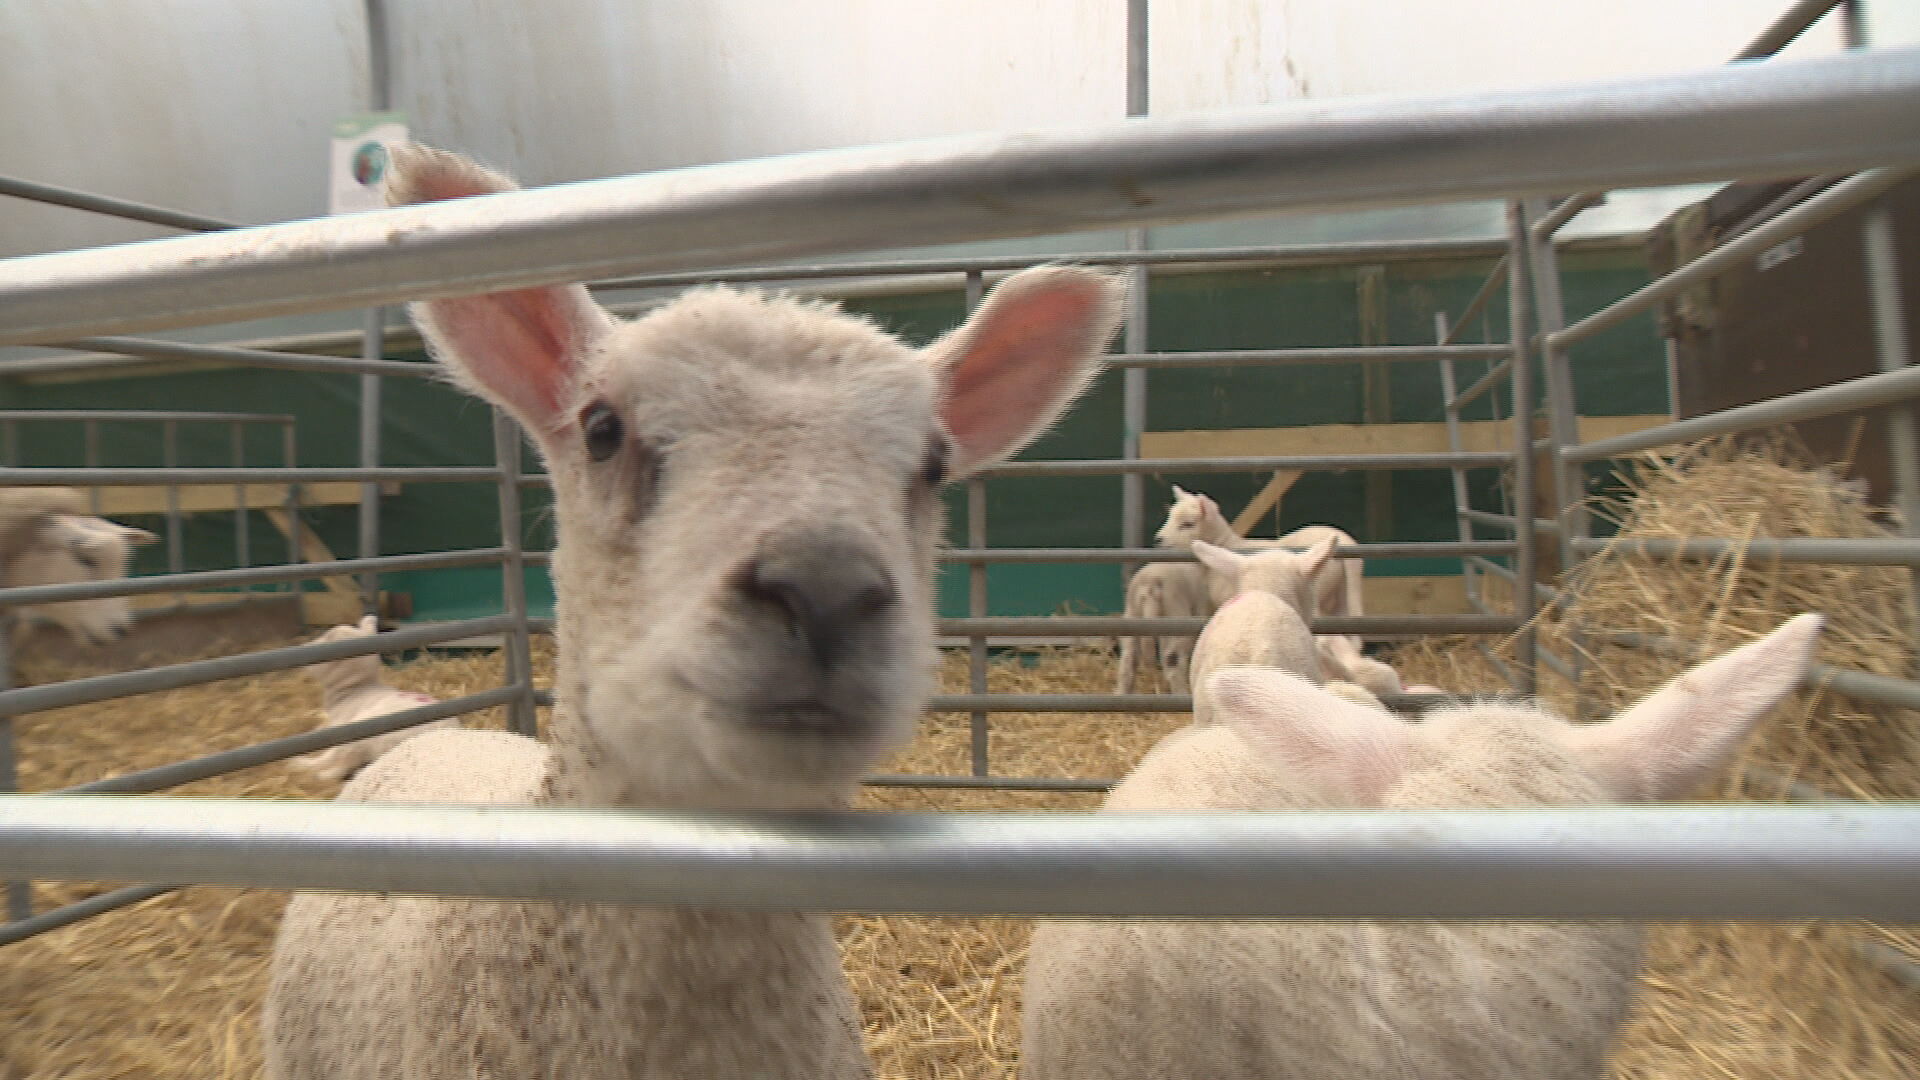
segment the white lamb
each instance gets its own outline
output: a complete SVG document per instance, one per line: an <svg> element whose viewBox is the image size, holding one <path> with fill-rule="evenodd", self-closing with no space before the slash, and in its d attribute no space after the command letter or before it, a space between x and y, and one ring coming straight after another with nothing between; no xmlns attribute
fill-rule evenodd
<svg viewBox="0 0 1920 1080"><path fill-rule="evenodd" d="M1125 597L1125 615L1129 618L1207 618L1215 609L1208 594L1205 570L1196 563L1159 562L1142 565L1129 580ZM1132 694L1145 646L1151 644L1170 692L1183 693L1190 687L1189 668L1195 635L1121 635L1116 694Z"/></svg>
<svg viewBox="0 0 1920 1080"><path fill-rule="evenodd" d="M720 288L696 289L632 322L615 321L576 284L416 303L413 318L461 383L516 414L549 464L556 504L557 669L551 746L490 731L435 731L407 741L363 771L341 795L350 800L694 809L826 809L848 805L865 770L909 735L928 698L934 662L932 588L943 484L1014 454L1059 416L1095 375L1118 323L1124 286L1110 274L1051 266L1009 276L961 327L921 351L832 305ZM855 1007L826 917L586 903L477 902L391 896L297 894L276 943L264 1022L269 1074L281 1080L502 1077L843 1079L870 1075ZM404 146L394 154L393 201L405 203L510 190L508 180L451 154Z"/></svg>
<svg viewBox="0 0 1920 1080"><path fill-rule="evenodd" d="M322 689L323 729L371 719L435 703L438 699L423 693L401 690L383 681L383 667L378 653L312 665L303 669ZM341 745L295 759L294 763L327 781L339 783L403 742L430 729L459 727L452 717ZM334 626L316 638L314 643L326 643L370 637L377 633L377 616L367 615L356 625Z"/></svg>
<svg viewBox="0 0 1920 1080"><path fill-rule="evenodd" d="M1389 664L1363 654L1354 638L1344 635L1323 635L1315 638L1315 647L1322 670L1330 680L1338 679L1358 686L1377 697L1402 694L1442 693L1440 688L1426 684L1403 685L1398 674Z"/></svg>
<svg viewBox="0 0 1920 1080"><path fill-rule="evenodd" d="M1203 494L1191 493L1174 486L1175 501L1156 539L1164 546L1184 548L1196 540L1242 552L1283 548L1305 550L1332 537L1338 547L1355 545L1354 537L1339 529L1323 525L1308 525L1273 540L1239 537L1215 500ZM1364 614L1363 560L1345 557L1328 562L1315 578L1315 603L1311 611L1324 615L1357 616ZM1217 608L1230 594L1222 592L1219 584L1210 584L1212 604ZM1357 649L1362 643L1358 636L1352 638Z"/></svg>
<svg viewBox="0 0 1920 1080"><path fill-rule="evenodd" d="M125 577L134 547L157 541L155 534L87 514L87 496L72 488L0 488L0 587L18 587L116 580ZM18 607L8 613L23 621L43 620L58 625L75 638L93 645L106 645L122 637L132 626L131 604L124 596Z"/></svg>
<svg viewBox="0 0 1920 1080"><path fill-rule="evenodd" d="M1389 1076L1421 1080L1484 1080L1489 1077L1600 1080L1632 1000L1641 959L1640 930L1632 923L1094 921L1042 921L1031 941L1022 1070L1028 1080L1109 1080L1173 1076L1229 1080L1346 1080ZM1689 671L1607 724L1576 726L1539 708L1479 704L1437 711L1417 726L1342 700L1300 678L1272 670L1235 668L1211 676L1223 723L1178 731L1157 746L1110 795L1103 813L1570 806L1681 797L1732 756L1758 719L1798 684L1810 661L1822 619L1803 614L1764 638Z"/></svg>
<svg viewBox="0 0 1920 1080"><path fill-rule="evenodd" d="M1316 576L1331 557L1337 541L1329 536L1302 554L1278 549L1243 555L1196 539L1192 549L1211 577L1221 583L1221 591L1230 597L1206 624L1195 647L1192 664L1194 724L1211 724L1215 706L1206 688L1206 676L1225 667L1251 665L1291 671L1318 683L1324 680L1306 614L1312 607Z"/></svg>

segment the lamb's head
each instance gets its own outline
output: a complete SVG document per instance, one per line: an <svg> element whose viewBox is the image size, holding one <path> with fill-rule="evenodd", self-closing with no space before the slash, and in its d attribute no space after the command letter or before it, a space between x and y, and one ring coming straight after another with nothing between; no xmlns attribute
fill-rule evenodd
<svg viewBox="0 0 1920 1080"><path fill-rule="evenodd" d="M1219 545L1231 541L1236 535L1215 500L1205 494L1189 492L1174 484L1172 490L1174 498L1164 522L1156 534L1156 541L1161 547L1186 548L1198 539Z"/></svg>
<svg viewBox="0 0 1920 1080"><path fill-rule="evenodd" d="M117 580L125 577L134 547L156 541L155 534L92 516L53 513L45 517L26 537L23 547L7 561L5 586L49 585ZM125 635L132 625L131 605L126 597L110 597L22 607L18 612L23 619L40 619L58 625L75 637L95 645L106 645Z"/></svg>
<svg viewBox="0 0 1920 1080"><path fill-rule="evenodd" d="M1305 619L1311 620L1316 610L1316 576L1328 562L1337 544L1337 538L1329 537L1305 551L1296 553L1285 549L1272 549L1243 554L1200 540L1193 541L1192 550L1207 572L1229 585L1222 593L1229 596L1251 591L1268 592L1287 602Z"/></svg>
<svg viewBox="0 0 1920 1080"><path fill-rule="evenodd" d="M934 549L944 527L940 487L1017 452L1051 424L1090 382L1117 327L1124 289L1114 275L1050 266L1009 276L963 326L921 350L832 305L722 288L698 289L629 323L613 319L578 285L424 302L413 313L434 350L467 386L511 411L532 434L554 478L558 540L553 562L559 611L560 697L572 741L587 743L622 794L660 798L695 791L723 806L757 802L804 804L843 790L909 731L931 687ZM511 182L456 156L412 147L395 153L394 201L409 202L511 190Z"/></svg>
<svg viewBox="0 0 1920 1080"><path fill-rule="evenodd" d="M1760 639L1691 669L1608 722L1578 726L1537 707L1473 704L1430 712L1424 724L1406 724L1383 712L1356 704L1298 677L1272 668L1223 668L1208 680L1219 717L1291 781L1305 805L1432 807L1457 808L1631 802L1682 797L1732 757L1759 719L1799 684L1811 662L1822 617L1802 614Z"/></svg>
<svg viewBox="0 0 1920 1080"><path fill-rule="evenodd" d="M381 675L381 659L377 653L311 665L302 670L317 683L329 695L340 694L357 687L378 682ZM313 644L331 643L369 637L377 634L377 616L367 615L356 624L334 626L315 638Z"/></svg>

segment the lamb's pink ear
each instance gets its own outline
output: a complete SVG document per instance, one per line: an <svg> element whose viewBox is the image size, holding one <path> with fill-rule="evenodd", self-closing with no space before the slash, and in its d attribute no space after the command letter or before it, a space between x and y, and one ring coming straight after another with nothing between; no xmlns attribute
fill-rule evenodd
<svg viewBox="0 0 1920 1080"><path fill-rule="evenodd" d="M433 352L469 389L506 407L531 431L546 436L566 423L561 411L571 402L573 385L588 346L612 326L612 318L578 283L424 301L410 305L413 317ZM392 147L392 166L387 183L387 201L395 206L519 190L512 180L459 155L411 143Z"/></svg>
<svg viewBox="0 0 1920 1080"><path fill-rule="evenodd" d="M1178 485L1171 485L1172 493L1176 501L1190 497L1190 494Z"/></svg>
<svg viewBox="0 0 1920 1080"><path fill-rule="evenodd" d="M117 525L121 535L131 544L135 546L143 546L159 542L159 537L154 533L144 529L121 525Z"/></svg>
<svg viewBox="0 0 1920 1080"><path fill-rule="evenodd" d="M377 633L378 627L378 615L370 614L365 616L358 622L357 627L362 634L373 635Z"/></svg>
<svg viewBox="0 0 1920 1080"><path fill-rule="evenodd" d="M1120 322L1125 287L1118 276L1081 268L1048 265L1023 271L1002 281L968 320L925 350L941 378L941 417L954 442L951 472L958 477L1016 454L1052 424L1093 380Z"/></svg>
<svg viewBox="0 0 1920 1080"><path fill-rule="evenodd" d="M1812 660L1823 618L1807 613L1790 620L1769 635L1691 669L1607 723L1572 729L1568 738L1572 749L1620 801L1680 798L1729 760L1759 719L1801 683Z"/></svg>
<svg viewBox="0 0 1920 1080"><path fill-rule="evenodd" d="M1197 539L1192 542L1191 548L1198 561L1207 569L1231 580L1238 580L1249 557L1233 551Z"/></svg>
<svg viewBox="0 0 1920 1080"><path fill-rule="evenodd" d="M1227 667L1208 676L1205 692L1212 696L1217 716L1257 751L1320 790L1354 806L1376 805L1404 773L1409 732L1406 725L1384 712L1361 705L1330 692L1304 678L1276 668Z"/></svg>

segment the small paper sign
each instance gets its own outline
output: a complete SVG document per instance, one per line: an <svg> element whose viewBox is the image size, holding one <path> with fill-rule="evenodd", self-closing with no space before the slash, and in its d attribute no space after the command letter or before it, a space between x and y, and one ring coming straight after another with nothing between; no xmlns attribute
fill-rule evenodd
<svg viewBox="0 0 1920 1080"><path fill-rule="evenodd" d="M388 146L407 141L408 131L403 113L382 112L356 115L339 120L334 126L331 154L331 174L329 188L329 214L358 212L386 207L383 187L389 164Z"/></svg>

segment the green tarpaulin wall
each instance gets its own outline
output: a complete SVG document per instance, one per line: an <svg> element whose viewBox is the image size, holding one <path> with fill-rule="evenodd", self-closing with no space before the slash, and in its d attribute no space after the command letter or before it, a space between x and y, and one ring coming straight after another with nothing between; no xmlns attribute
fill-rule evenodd
<svg viewBox="0 0 1920 1080"><path fill-rule="evenodd" d="M1243 270L1154 276L1151 292L1150 349L1177 350L1430 343L1435 310L1460 311L1491 268L1488 260L1450 260L1304 270ZM284 413L296 416L300 465L347 466L358 464L358 377L227 369L71 382L0 384L0 405L9 408L142 408ZM1363 422L1363 370L1358 364L1149 373L1149 430L1290 426ZM988 537L990 546L1114 546L1120 542L1121 480L1106 478L1007 478L988 483ZM1304 475L1281 504L1282 528L1315 521L1337 525L1363 540L1442 541L1458 538L1446 472L1391 474L1392 536L1368 536L1363 474L1319 472ZM490 410L434 380L385 379L383 465L491 464ZM1667 407L1663 356L1649 318L1641 317L1583 344L1574 355L1578 400L1585 415L1664 413ZM383 554L491 546L499 542L494 486L419 484L383 500L380 526ZM1123 602L1120 569L1110 565L997 565L988 571L991 613L1116 612ZM1028 458L1113 458L1121 447L1121 377L1106 374L1061 425L1025 453ZM459 618L500 609L497 567L385 575L381 587L412 594L416 619ZM1568 317L1577 318L1645 284L1647 273L1637 249L1574 253L1563 258ZM960 320L963 304L959 290L861 299L848 303L915 341L926 341ZM1438 365L1413 361L1390 365L1391 422L1441 420ZM1232 514L1261 487L1266 475L1171 475L1148 477L1148 529L1157 528L1172 483L1209 492ZM84 439L78 425L31 424L18 431L20 465L81 465ZM235 540L231 514L189 516L184 559L189 570L234 566ZM102 427L102 465L158 465L162 462L159 424L111 424ZM234 463L228 428L184 425L179 436L180 465L222 466ZM354 507L308 509L306 521L341 558L358 554ZM1371 561L1371 575L1457 574L1456 559ZM529 547L544 548L553 540L543 491L528 491L524 525ZM249 532L255 562L285 560L287 544L257 513ZM263 425L246 435L247 464L281 465L278 432ZM1507 312L1502 296L1461 339L1468 342L1504 340ZM941 583L941 612L964 614L966 568L948 567ZM537 612L551 610L551 589L542 568L528 571L529 593ZM1492 469L1475 472L1475 506L1497 506ZM965 537L964 497L957 489L950 499L953 538ZM164 571L165 555L155 547L141 552L136 573ZM1467 419L1493 419L1492 407L1505 390L1477 401ZM1463 386L1487 365L1462 364ZM1271 535L1271 515L1255 532Z"/></svg>

